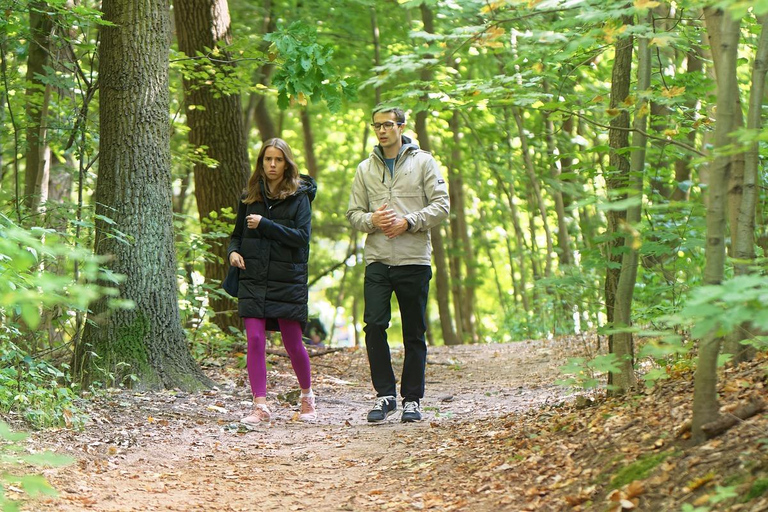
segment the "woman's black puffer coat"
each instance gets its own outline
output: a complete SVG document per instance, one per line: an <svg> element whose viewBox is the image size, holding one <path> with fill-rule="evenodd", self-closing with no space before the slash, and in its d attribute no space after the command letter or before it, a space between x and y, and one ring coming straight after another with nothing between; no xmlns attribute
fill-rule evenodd
<svg viewBox="0 0 768 512"><path fill-rule="evenodd" d="M227 253L237 252L243 257L246 267L239 272L238 307L240 317L267 318L267 330L278 331L277 318L300 321L303 328L308 316L308 264L311 229L311 203L315 197L317 186L311 177L302 175L300 188L294 195L282 200L267 199L263 182L261 186L263 201L246 205L240 200L236 222ZM263 215L257 229L248 229L245 217L253 213Z"/></svg>

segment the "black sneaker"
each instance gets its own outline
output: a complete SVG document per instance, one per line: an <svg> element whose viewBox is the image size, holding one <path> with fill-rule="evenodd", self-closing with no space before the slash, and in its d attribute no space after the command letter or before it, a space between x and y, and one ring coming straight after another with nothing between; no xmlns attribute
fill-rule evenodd
<svg viewBox="0 0 768 512"><path fill-rule="evenodd" d="M373 423L381 422L397 410L397 402L394 396L385 396L383 397L377 397L375 405L369 412L367 416L367 421Z"/></svg>
<svg viewBox="0 0 768 512"><path fill-rule="evenodd" d="M422 417L419 403L415 401L406 401L404 404L401 419L402 422L411 422L420 421Z"/></svg>

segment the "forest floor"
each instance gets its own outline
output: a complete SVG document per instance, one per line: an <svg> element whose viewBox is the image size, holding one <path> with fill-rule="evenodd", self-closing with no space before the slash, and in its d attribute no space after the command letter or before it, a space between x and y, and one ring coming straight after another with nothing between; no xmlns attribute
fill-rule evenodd
<svg viewBox="0 0 768 512"><path fill-rule="evenodd" d="M204 393L114 391L85 403L90 420L83 430L64 429L39 431L25 441L28 451L51 450L76 457L75 464L41 471L59 492L59 497L27 497L14 485L7 486L7 496L18 500L23 511L69 512L74 511L556 511L768 511L768 413L757 414L702 445L690 447L684 425L691 412L692 374L683 371L657 387L623 400L576 400L554 382L567 358L594 349L595 339L562 338L557 340L430 348L427 373L427 396L422 402L424 422L401 424L398 413L382 424L369 425L364 418L374 399L364 350L348 349L312 357L314 385L320 417L314 424L297 421L294 389L297 385L287 358L270 355L269 396L274 421L251 430L237 421L250 410L245 372L232 360L209 365L205 370L220 386ZM719 383L723 409L766 394L768 357L763 356L751 364L725 370ZM402 365L402 352L393 351L397 369Z"/></svg>

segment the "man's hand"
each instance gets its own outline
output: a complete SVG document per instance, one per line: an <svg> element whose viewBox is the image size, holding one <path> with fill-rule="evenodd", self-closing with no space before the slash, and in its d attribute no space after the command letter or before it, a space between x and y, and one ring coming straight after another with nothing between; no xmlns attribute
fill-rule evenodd
<svg viewBox="0 0 768 512"><path fill-rule="evenodd" d="M387 228L383 230L384 234L389 238L394 238L402 234L407 231L409 225L407 220L404 218L400 218L395 221Z"/></svg>
<svg viewBox="0 0 768 512"><path fill-rule="evenodd" d="M371 219L372 224L377 228L383 231L385 231L390 228L396 219L396 215L393 209L388 209L386 203L373 212Z"/></svg>

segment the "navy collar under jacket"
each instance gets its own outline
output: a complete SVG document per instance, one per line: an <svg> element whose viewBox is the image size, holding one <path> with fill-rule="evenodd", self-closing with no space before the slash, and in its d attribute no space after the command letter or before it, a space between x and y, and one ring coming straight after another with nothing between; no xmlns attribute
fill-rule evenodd
<svg viewBox="0 0 768 512"><path fill-rule="evenodd" d="M398 154L395 158L393 169L397 168L397 165L402 155L407 151L418 150L419 146L408 137L402 134L401 138L403 143L399 150ZM373 148L373 153L381 162L384 166L384 170L382 172L382 177L381 182L384 183L385 179L385 172L387 168L383 151L379 143ZM393 171L393 178L394 176L394 170Z"/></svg>

